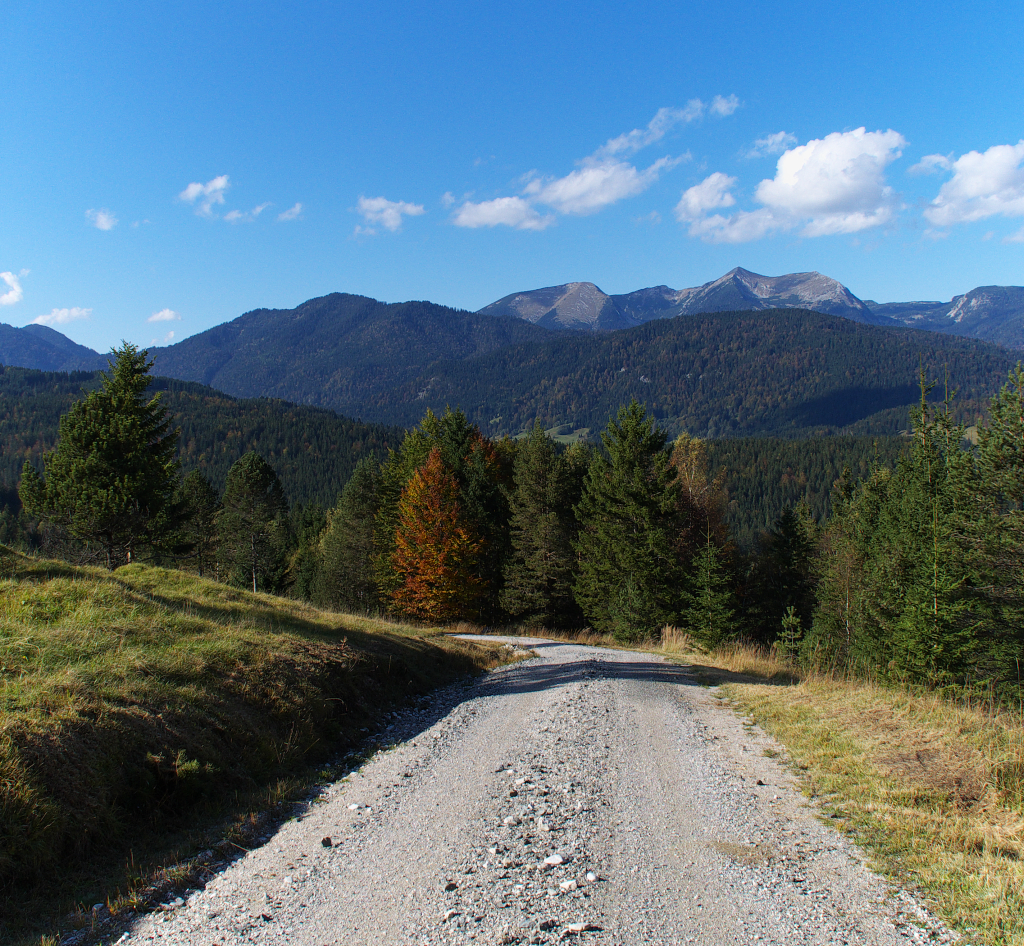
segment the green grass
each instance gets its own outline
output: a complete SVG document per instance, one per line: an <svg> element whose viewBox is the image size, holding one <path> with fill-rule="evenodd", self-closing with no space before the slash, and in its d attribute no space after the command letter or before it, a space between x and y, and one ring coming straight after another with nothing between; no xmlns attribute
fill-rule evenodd
<svg viewBox="0 0 1024 946"><path fill-rule="evenodd" d="M496 649L441 637L441 631L321 611L295 601L245 592L177 571L135 564L113 572L27 558L0 547L0 938L47 932L48 919L79 904L129 897L165 860L188 856L190 843L205 843L202 826L257 819L260 808L295 795L324 762L363 740L384 710L470 672L478 672L502 661Z"/></svg>

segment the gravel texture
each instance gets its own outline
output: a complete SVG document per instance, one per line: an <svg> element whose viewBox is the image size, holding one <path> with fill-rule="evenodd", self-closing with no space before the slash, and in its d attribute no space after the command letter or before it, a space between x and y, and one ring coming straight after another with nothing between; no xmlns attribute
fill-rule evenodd
<svg viewBox="0 0 1024 946"><path fill-rule="evenodd" d="M396 718L386 731L395 748L380 752L357 772L332 786L264 843L213 876L205 887L140 920L120 943L225 945L242 943L375 944L553 943L571 939L582 944L881 944L956 940L909 896L868 871L858 850L820 820L779 760L764 754L781 748L699 686L686 670L651 655L508 638L535 651L538 657L496 671L470 684L451 687Z"/></svg>

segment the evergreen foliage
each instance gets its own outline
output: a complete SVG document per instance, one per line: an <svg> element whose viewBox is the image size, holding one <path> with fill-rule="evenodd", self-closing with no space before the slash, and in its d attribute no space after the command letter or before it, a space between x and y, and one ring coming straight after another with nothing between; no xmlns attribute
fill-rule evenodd
<svg viewBox="0 0 1024 946"><path fill-rule="evenodd" d="M179 430L172 430L158 393L146 401L143 397L150 384L148 352L126 342L114 354L109 371L101 373L101 388L86 395L60 419L58 446L44 459L44 477L26 462L19 493L28 513L67 531L72 537L101 550L109 569L123 565L168 534L175 524L176 513L172 500L178 477L178 467L174 457Z"/></svg>
<svg viewBox="0 0 1024 946"><path fill-rule="evenodd" d="M372 565L375 525L381 475L379 464L367 459L361 462L346 485L336 506L329 511L327 525L320 540L318 573L314 583L313 598L318 604L335 609L361 613L373 612L380 604Z"/></svg>
<svg viewBox="0 0 1024 946"><path fill-rule="evenodd" d="M574 547L580 559L574 589L576 600L588 621L599 631L611 633L625 641L655 633L662 625L673 622L677 614L681 573L674 547L678 524L679 487L665 447L666 434L654 428L653 419L636 400L621 409L601 436L608 456L595 455L587 474L580 502L576 509L580 530Z"/></svg>
<svg viewBox="0 0 1024 946"><path fill-rule="evenodd" d="M705 533L703 543L693 558L685 588L681 618L681 624L700 645L708 649L715 647L733 630L734 603L730 577L723 561L723 554L717 544L710 528Z"/></svg>
<svg viewBox="0 0 1024 946"><path fill-rule="evenodd" d="M193 470L183 479L177 495L182 521L175 538L176 552L202 576L216 565L217 539L216 519L221 507L219 493L199 470Z"/></svg>
<svg viewBox="0 0 1024 946"><path fill-rule="evenodd" d="M231 583L257 591L280 592L286 585L290 534L287 502L279 480L273 468L255 451L250 451L237 460L229 470L220 513L217 520L221 561L227 578Z"/></svg>
<svg viewBox="0 0 1024 946"><path fill-rule="evenodd" d="M526 439L520 442L514 461L513 484L510 500L510 552L506 566L500 602L507 614L521 621L553 627L581 625L580 614L573 597L572 584L575 561L573 542L576 530L573 508L580 498L588 458L586 448L578 444L560 456L554 443L537 423Z"/></svg>

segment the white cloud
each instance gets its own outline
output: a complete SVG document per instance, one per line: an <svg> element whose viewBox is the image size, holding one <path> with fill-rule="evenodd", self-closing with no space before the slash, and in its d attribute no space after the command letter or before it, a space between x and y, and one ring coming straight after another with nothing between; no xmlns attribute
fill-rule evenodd
<svg viewBox="0 0 1024 946"><path fill-rule="evenodd" d="M681 221L698 221L710 210L735 205L735 199L731 192L737 179L720 172L715 172L699 184L687 189L683 194L675 209L677 219Z"/></svg>
<svg viewBox="0 0 1024 946"><path fill-rule="evenodd" d="M74 321L90 318L92 308L71 307L73 308L54 308L48 315L41 315L32 320L32 324L39 324L49 326L67 324Z"/></svg>
<svg viewBox="0 0 1024 946"><path fill-rule="evenodd" d="M272 205L268 202L257 206L247 212L241 212L237 210L231 211L224 215L224 220L233 223L243 223L252 222L268 207Z"/></svg>
<svg viewBox="0 0 1024 946"><path fill-rule="evenodd" d="M1013 234L1003 238L1002 242L1005 244L1024 243L1024 227L1022 229Z"/></svg>
<svg viewBox="0 0 1024 946"><path fill-rule="evenodd" d="M781 154L796 144L797 140L796 136L785 131L781 131L762 138L756 139L752 148L744 155L749 158L758 158Z"/></svg>
<svg viewBox="0 0 1024 946"><path fill-rule="evenodd" d="M542 230L553 223L555 219L553 215L542 215L526 200L520 197L504 197L476 203L467 200L454 214L453 223L457 226L469 228L490 227L501 225L509 226L517 229Z"/></svg>
<svg viewBox="0 0 1024 946"><path fill-rule="evenodd" d="M284 211L277 216L277 221L289 221L297 219L300 217L303 209L303 204L298 202L290 208Z"/></svg>
<svg viewBox="0 0 1024 946"><path fill-rule="evenodd" d="M0 279L8 286L8 290L0 296L0 306L12 305L21 301L23 297L23 290L18 276L11 272L0 272Z"/></svg>
<svg viewBox="0 0 1024 946"><path fill-rule="evenodd" d="M677 124L691 122L703 116L705 109L704 103L698 98L688 101L686 108L661 107L644 129L635 129L611 139L595 153L599 157L610 156L626 152L631 154L658 141Z"/></svg>
<svg viewBox="0 0 1024 946"><path fill-rule="evenodd" d="M379 225L391 232L397 232L401 228L403 216L418 216L425 213L425 208L421 205L400 201L389 201L383 197L367 198L360 196L356 209L368 225L367 227L357 226L355 233L371 235L377 232L375 227Z"/></svg>
<svg viewBox="0 0 1024 946"><path fill-rule="evenodd" d="M446 191L441 198L441 203L445 208L449 208L456 203L456 199L450 191Z"/></svg>
<svg viewBox="0 0 1024 946"><path fill-rule="evenodd" d="M951 170L953 162L952 156L934 154L923 157L921 161L909 168L907 173L913 175L928 174L935 173L941 170Z"/></svg>
<svg viewBox="0 0 1024 946"><path fill-rule="evenodd" d="M171 321L181 321L181 316L177 312L168 308L166 308L152 314L147 320L148 323Z"/></svg>
<svg viewBox="0 0 1024 946"><path fill-rule="evenodd" d="M662 158L643 171L623 161L587 159L582 167L561 178L544 183L539 180L531 181L523 191L534 201L550 207L561 214L588 215L622 199L640 194L657 180L660 172L677 164L681 159Z"/></svg>
<svg viewBox="0 0 1024 946"><path fill-rule="evenodd" d="M108 231L114 228L118 222L116 215L110 210L104 208L99 210L91 209L86 211L86 215L96 228L103 231Z"/></svg>
<svg viewBox="0 0 1024 946"><path fill-rule="evenodd" d="M927 220L935 226L949 226L954 224L975 221L993 216L1016 217L1024 216L1024 138L1016 145L994 145L983 153L972 151L953 161L938 155L926 156L921 163L953 172L953 177L942 185L938 194L924 213Z"/></svg>
<svg viewBox="0 0 1024 946"><path fill-rule="evenodd" d="M225 174L214 178L205 184L195 182L191 183L178 195L180 200L195 205L197 215L208 217L213 216L212 206L224 204L224 193L230 185L229 176Z"/></svg>
<svg viewBox="0 0 1024 946"><path fill-rule="evenodd" d="M773 231L802 227L801 235L809 237L856 232L890 222L898 206L898 197L885 182L885 167L899 156L906 141L895 131L866 132L863 127L850 132L837 132L785 151L778 160L775 178L762 180L754 193L762 208L752 211L739 211L731 215L699 216L703 201L721 200L703 209L730 206L732 183L723 175L713 175L685 193L676 210L678 219L690 223L690 234L712 242L744 242L762 237Z"/></svg>
<svg viewBox="0 0 1024 946"><path fill-rule="evenodd" d="M725 117L734 113L741 103L735 93L727 97L716 95L709 106L709 111L713 114Z"/></svg>

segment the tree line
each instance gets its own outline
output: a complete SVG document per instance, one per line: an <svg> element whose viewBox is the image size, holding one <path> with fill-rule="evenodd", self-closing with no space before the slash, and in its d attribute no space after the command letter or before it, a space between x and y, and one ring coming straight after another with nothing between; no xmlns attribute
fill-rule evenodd
<svg viewBox="0 0 1024 946"><path fill-rule="evenodd" d="M729 527L724 469L713 473L706 443L684 433L671 442L638 400L620 408L601 435L601 446L578 442L563 450L538 424L521 440L488 438L460 410L430 411L383 460L363 458L331 508L289 507L276 472L253 450L232 464L221 494L199 470L182 478L174 450L177 439L157 395L147 398L147 355L126 344L103 382L62 418L59 439L41 474L26 464L20 488L22 502L56 535L69 537L113 567L144 557L185 566L255 590L288 591L326 608L395 614L434 624L456 621L595 629L627 642L656 635L667 625L683 629L705 648L737 635L779 648L790 659L811 665L934 686L1004 691L1016 684L1024 637L1024 373L1018 366L992 404L973 444L957 420L951 393L935 406L922 371L920 400L901 456L876 451L868 470L838 476L828 514L817 518L806 503L788 507L744 549Z"/></svg>

